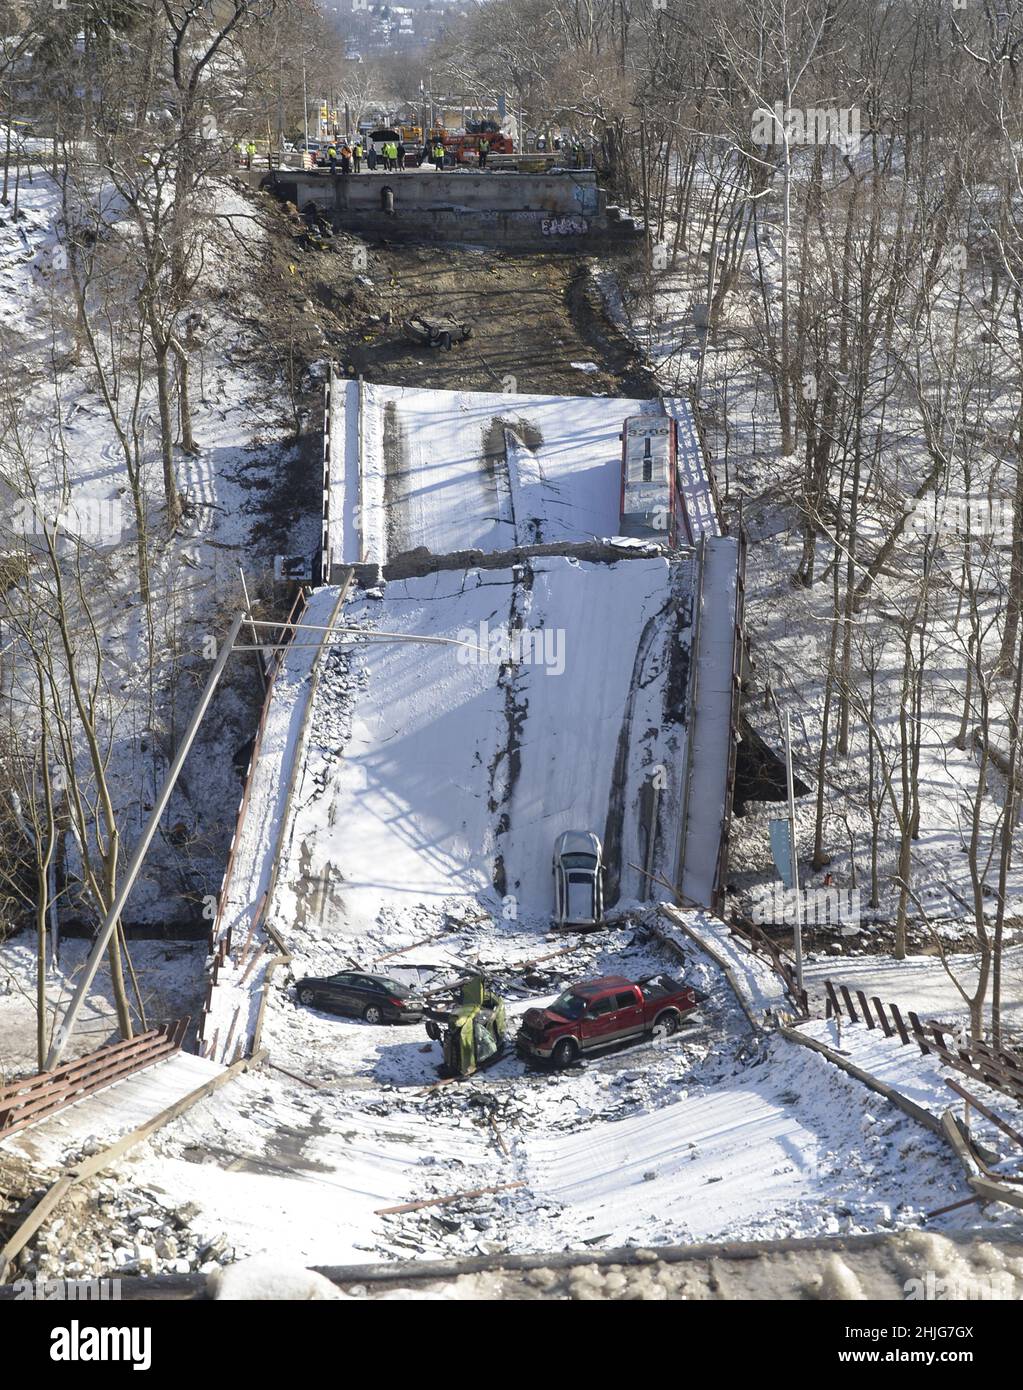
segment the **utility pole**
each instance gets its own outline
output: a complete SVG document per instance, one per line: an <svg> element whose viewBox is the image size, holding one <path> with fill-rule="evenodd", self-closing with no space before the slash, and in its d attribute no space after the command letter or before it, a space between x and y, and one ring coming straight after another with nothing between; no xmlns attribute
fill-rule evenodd
<svg viewBox="0 0 1023 1390"><path fill-rule="evenodd" d="M801 994L803 989L802 918L801 896L795 826L794 783L791 745L790 716L786 710L785 719L785 740L790 851L791 868L790 872L794 904L794 938L797 988Z"/></svg>
<svg viewBox="0 0 1023 1390"><path fill-rule="evenodd" d="M238 644L238 634L244 622L256 634L257 629L341 635L347 641L353 636L366 637L365 631L359 628L252 619L251 613L239 610L225 639L169 769L165 780L116 896L105 917L63 1022L53 1038L44 1070L52 1070L59 1064L78 1015L141 867L200 725L207 711L228 659L233 652L253 651L264 655L266 648L256 637L252 645ZM374 640L409 642L464 648L485 657L483 649L475 643L444 637L375 631L367 635ZM322 648L325 638L310 643L294 640L288 646Z"/></svg>
<svg viewBox="0 0 1023 1390"><path fill-rule="evenodd" d="M106 915L63 1021L52 1042L46 1061L46 1070L52 1070L59 1064L78 1015L138 874L199 727L211 701L236 640L245 615L240 611L236 616L219 653L169 769L167 777L154 805L115 898Z"/></svg>
<svg viewBox="0 0 1023 1390"><path fill-rule="evenodd" d="M277 142L279 150L283 150L284 138L284 103L283 88L284 60L282 56L279 66L278 85Z"/></svg>
<svg viewBox="0 0 1023 1390"><path fill-rule="evenodd" d="M308 150L309 140L308 117L308 100L306 78L306 66L303 60L302 72L303 108L304 136L306 150Z"/></svg>

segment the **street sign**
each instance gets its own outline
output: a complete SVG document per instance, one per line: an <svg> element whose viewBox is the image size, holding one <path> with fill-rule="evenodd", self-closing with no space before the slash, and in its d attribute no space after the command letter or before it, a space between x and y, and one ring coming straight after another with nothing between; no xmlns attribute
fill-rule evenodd
<svg viewBox="0 0 1023 1390"><path fill-rule="evenodd" d="M792 865L793 861L790 825L787 819L771 819L769 823L770 841L774 862L779 876L787 889L793 888Z"/></svg>

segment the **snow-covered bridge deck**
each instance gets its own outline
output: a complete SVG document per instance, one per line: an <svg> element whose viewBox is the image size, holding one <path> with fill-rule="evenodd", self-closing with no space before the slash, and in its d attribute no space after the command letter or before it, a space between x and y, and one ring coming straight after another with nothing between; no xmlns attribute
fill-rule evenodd
<svg viewBox="0 0 1023 1390"><path fill-rule="evenodd" d="M328 451L329 486L325 522L325 577L337 577L340 567L362 560L379 563L420 547L436 555L471 549L500 551L531 543L576 542L619 534L622 430L628 416L668 412L678 421L679 465L683 496L696 535L719 534L714 504L692 417L685 402L586 396L573 397L446 391L368 384L337 378L331 384Z"/></svg>
<svg viewBox="0 0 1023 1390"><path fill-rule="evenodd" d="M356 597L345 607L345 623L383 633L440 637L476 644L473 648L387 640L339 644L324 659L311 713L310 737L268 917L284 936L297 925L314 932L364 935L381 917L425 919L455 907L501 913L512 902L515 913L548 920L552 907L551 852L561 830L593 827L606 847L609 900L643 898L647 822L654 813L645 787L656 776L659 792L652 863L656 872L670 873L675 860L685 748L688 643L693 597L693 563L656 556L595 565L553 556L507 570L449 571L387 584L383 597ZM501 659L514 634L530 647L514 669Z"/></svg>
<svg viewBox="0 0 1023 1390"><path fill-rule="evenodd" d="M224 1071L223 1066L180 1050L169 1058L131 1074L32 1125L0 1141L0 1153L24 1160L39 1177L55 1171L81 1156L84 1146L90 1153L113 1142L150 1121Z"/></svg>
<svg viewBox="0 0 1023 1390"><path fill-rule="evenodd" d="M732 668L739 547L720 535L697 436L683 402L429 391L333 379L328 400L324 524L325 571L338 580L355 564L364 587L388 564L388 583L350 593L339 620L379 634L378 640L330 640L289 657L266 726L244 829L225 896L233 925L232 954L221 967L204 1039L252 1036L273 930L287 944L299 933L390 942L428 933L450 918L509 916L547 926L553 906L551 858L555 837L566 829L593 829L605 845L607 906L670 896L686 844L710 904L726 817L733 686L717 672ZM622 426L627 417L668 407L679 422L685 504L703 550L668 552L615 538L619 524ZM306 622L335 610L338 590L329 584L314 595ZM691 841L682 831L688 809L699 831ZM695 699L699 747L691 747Z"/></svg>

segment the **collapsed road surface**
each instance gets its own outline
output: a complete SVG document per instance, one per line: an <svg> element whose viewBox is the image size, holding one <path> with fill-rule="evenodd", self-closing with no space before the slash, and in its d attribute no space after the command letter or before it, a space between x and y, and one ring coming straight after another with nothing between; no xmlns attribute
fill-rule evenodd
<svg viewBox="0 0 1023 1390"><path fill-rule="evenodd" d="M331 378L328 390L323 577L338 580L345 566L362 562L385 564L396 556L424 550L434 557L469 551L495 552L528 545L564 546L617 535L620 526L622 427L629 416L671 415L679 424L679 470L686 513L694 518L694 537L718 534L712 494L689 410L684 401L417 389Z"/></svg>
<svg viewBox="0 0 1023 1390"><path fill-rule="evenodd" d="M322 661L306 750L280 860L270 920L284 936L289 928L366 937L381 921L398 919L424 936L461 902L498 914L510 911L546 927L551 909L550 851L562 831L593 826L606 849L606 904L648 896L639 867L648 859L646 835L655 837L649 856L654 873L671 875L677 854L693 588L692 564L657 556L597 565L551 555L501 570L453 570L397 582L345 605L344 621L367 636L334 643ZM448 637L464 646L373 639L375 633ZM657 817L645 823L644 789L656 775L660 792Z"/></svg>
<svg viewBox="0 0 1023 1390"><path fill-rule="evenodd" d="M581 1249L727 1239L756 1240L898 1229L963 1196L963 1173L944 1143L816 1055L775 1038L758 1042L720 970L694 950L685 975L709 996L698 1018L663 1043L649 1040L553 1075L510 1056L463 1084L436 1086L437 1049L420 1030L348 1021L296 1005L282 969L270 992L264 1036L273 1064L247 1074L169 1125L131 1165L131 1212L120 1219L125 1232L144 1219L141 1241L162 1240L166 1226L182 1251L217 1249L219 1260L264 1252L283 1262L313 1264ZM384 969L439 979L475 954L509 1000L512 1025L526 1008L550 1000L566 980L620 969L633 978L667 965L663 950L636 921L632 932L611 929L570 942L568 955L545 963L529 959L550 950L533 930L482 918L453 926L441 941L388 959ZM375 955L373 945L295 934L295 973L336 960L344 947L357 949L368 967ZM100 1231L109 1269L133 1263L130 1242L114 1253L108 1232ZM960 1211L939 1220L939 1229L954 1229L968 1220Z"/></svg>
<svg viewBox="0 0 1023 1390"><path fill-rule="evenodd" d="M608 907L672 898L680 867L695 862L710 905L719 874L727 816L729 734L733 727L740 546L730 538L711 534L698 549L618 537L622 424L628 415L663 411L662 402L413 390L331 379L328 388L323 567L332 581L313 594L302 644L289 652L270 708L213 940L223 956L202 1040L227 1055L253 1036L262 968L249 969L248 944L267 931L281 943L296 929L396 946L435 930L449 913L549 924L553 903L551 856L555 839L563 830L594 830L604 845ZM693 518L713 516L709 485L694 442L687 442L685 508ZM308 683L310 646L329 625ZM690 820L696 848L686 850Z"/></svg>

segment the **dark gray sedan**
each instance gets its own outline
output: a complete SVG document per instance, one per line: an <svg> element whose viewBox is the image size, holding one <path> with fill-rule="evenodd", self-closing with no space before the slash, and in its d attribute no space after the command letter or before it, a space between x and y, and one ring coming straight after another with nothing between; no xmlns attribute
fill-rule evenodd
<svg viewBox="0 0 1023 1390"><path fill-rule="evenodd" d="M331 1011L360 1017L372 1024L387 1022L419 1022L423 1016L423 1003L408 988L388 977L349 972L326 977L306 977L296 982L296 994L300 1003Z"/></svg>

